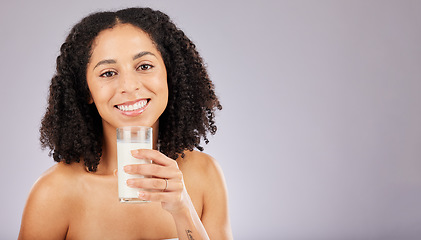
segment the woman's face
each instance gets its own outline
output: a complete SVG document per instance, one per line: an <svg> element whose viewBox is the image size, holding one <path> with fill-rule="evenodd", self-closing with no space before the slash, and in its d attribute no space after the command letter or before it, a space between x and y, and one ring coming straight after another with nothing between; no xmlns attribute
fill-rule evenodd
<svg viewBox="0 0 421 240"><path fill-rule="evenodd" d="M91 95L91 99L95 104L102 119L104 128L115 128L123 126L131 126L136 125L157 127L158 119L165 109L168 101L168 91L166 69L161 55L148 35L140 29L130 24L119 24L111 29L103 30L96 38L92 47L92 54L89 62L87 66L87 82Z"/></svg>

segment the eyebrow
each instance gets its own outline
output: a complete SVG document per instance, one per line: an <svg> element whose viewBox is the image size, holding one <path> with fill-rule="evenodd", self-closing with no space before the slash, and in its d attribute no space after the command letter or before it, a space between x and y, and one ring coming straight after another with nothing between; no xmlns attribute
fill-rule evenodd
<svg viewBox="0 0 421 240"><path fill-rule="evenodd" d="M137 54L133 57L133 60L135 60L142 57L146 55L151 55L155 57L157 56L151 52L147 51L143 51Z"/></svg>
<svg viewBox="0 0 421 240"><path fill-rule="evenodd" d="M107 60L103 60L97 63L93 69L94 69L100 65L107 64L115 64L116 62L115 60L111 59L105 59Z"/></svg>
<svg viewBox="0 0 421 240"><path fill-rule="evenodd" d="M156 55L151 52L147 51L143 51L137 54L133 57L133 60L135 60L142 57L146 55L151 55L156 57ZM94 69L100 65L109 64L115 64L116 62L116 60L112 59L106 59L104 60L103 60L99 62L95 65Z"/></svg>

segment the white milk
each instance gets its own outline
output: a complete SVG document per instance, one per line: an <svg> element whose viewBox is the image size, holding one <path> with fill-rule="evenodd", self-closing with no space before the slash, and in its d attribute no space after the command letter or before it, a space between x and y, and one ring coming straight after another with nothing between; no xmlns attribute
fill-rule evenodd
<svg viewBox="0 0 421 240"><path fill-rule="evenodd" d="M150 160L146 160L134 158L131 154L131 150L142 149L152 149L152 142L146 143L127 142L117 141L117 148L118 170L118 186L119 198L121 202L145 202L137 198L138 194L139 188L134 188L128 187L126 181L132 178L143 178L146 176L140 175L136 175L128 174L124 171L123 167L126 165L137 164L149 164L153 162Z"/></svg>

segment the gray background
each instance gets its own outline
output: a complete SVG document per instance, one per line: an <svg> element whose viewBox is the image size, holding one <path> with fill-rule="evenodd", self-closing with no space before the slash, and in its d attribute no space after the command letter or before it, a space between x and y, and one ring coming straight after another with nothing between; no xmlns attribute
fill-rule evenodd
<svg viewBox="0 0 421 240"><path fill-rule="evenodd" d="M2 128L0 185L1 189L0 239L16 239L19 229L21 216L28 192L39 175L55 163L40 149L38 128L45 109L49 82L54 72L55 59L60 46L71 27L84 16L93 11L131 6L150 6L168 13L195 43L205 60L224 108L217 116L219 130L205 151L215 157L223 168L229 190L230 212L233 232L236 239L421 239L421 93L421 1L150 1L120 1L94 0L52 1L13 1L3 2L0 10L1 124Z"/></svg>

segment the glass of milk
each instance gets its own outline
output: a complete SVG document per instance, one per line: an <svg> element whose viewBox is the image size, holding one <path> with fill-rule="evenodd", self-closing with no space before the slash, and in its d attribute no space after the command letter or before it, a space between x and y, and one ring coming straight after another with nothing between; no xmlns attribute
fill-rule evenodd
<svg viewBox="0 0 421 240"><path fill-rule="evenodd" d="M118 128L117 129L117 149L118 171L118 185L119 201L125 203L138 203L147 202L149 201L140 200L138 197L138 191L142 189L138 188L134 188L128 187L126 181L133 178L140 178L151 177L149 176L127 174L123 169L125 165L138 164L150 164L153 162L151 160L147 160L134 158L131 154L131 150L142 149L152 149L152 127L136 126L127 126Z"/></svg>

